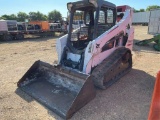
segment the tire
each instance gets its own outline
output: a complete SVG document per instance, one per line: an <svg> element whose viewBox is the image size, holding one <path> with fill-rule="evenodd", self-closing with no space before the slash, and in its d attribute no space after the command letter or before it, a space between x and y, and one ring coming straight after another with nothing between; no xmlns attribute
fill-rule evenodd
<svg viewBox="0 0 160 120"><path fill-rule="evenodd" d="M17 34L16 37L17 40L23 40L24 39L24 35L22 34Z"/></svg>
<svg viewBox="0 0 160 120"><path fill-rule="evenodd" d="M9 41L13 40L13 36L11 35L6 34L5 36L4 34L3 40L5 41Z"/></svg>

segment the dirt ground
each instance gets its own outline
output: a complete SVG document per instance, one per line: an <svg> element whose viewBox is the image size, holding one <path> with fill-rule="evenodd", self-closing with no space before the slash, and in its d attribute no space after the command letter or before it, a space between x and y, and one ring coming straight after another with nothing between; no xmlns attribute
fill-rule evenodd
<svg viewBox="0 0 160 120"><path fill-rule="evenodd" d="M96 98L76 113L70 120L146 120L148 116L149 109L155 80L156 74L160 68L160 52L155 51L152 47L153 43L151 43L150 46L140 47L134 45L133 52L134 50L133 61L133 68L130 73L125 76L113 85L106 90L97 90ZM22 41L0 42L0 119L3 120L61 120L61 118L48 109L37 102L29 96L17 88L17 82L35 61L40 59L41 60L52 64L57 58L55 47L56 38L41 38L37 39L26 39ZM147 39L153 36L147 34L147 27L143 26L135 26L135 38L134 42L141 40Z"/></svg>

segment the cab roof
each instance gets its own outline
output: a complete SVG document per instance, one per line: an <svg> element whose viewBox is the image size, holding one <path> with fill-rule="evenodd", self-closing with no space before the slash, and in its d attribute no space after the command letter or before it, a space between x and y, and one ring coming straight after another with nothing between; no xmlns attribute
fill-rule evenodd
<svg viewBox="0 0 160 120"><path fill-rule="evenodd" d="M74 5L72 7L73 9L77 9L80 8L80 9L84 7L89 7L87 6L96 7L91 3L88 1L90 0L80 0L82 1L72 2L67 3L67 5L70 4ZM116 5L110 2L103 0L95 0L97 3L98 7L105 6L112 8L116 8Z"/></svg>

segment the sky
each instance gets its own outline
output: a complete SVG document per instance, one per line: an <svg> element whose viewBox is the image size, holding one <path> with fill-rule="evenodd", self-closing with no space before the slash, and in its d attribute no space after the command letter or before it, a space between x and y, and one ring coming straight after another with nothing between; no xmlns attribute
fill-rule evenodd
<svg viewBox="0 0 160 120"><path fill-rule="evenodd" d="M4 14L17 14L19 11L29 13L30 11L35 12L39 11L45 14L49 14L47 13L49 12L56 9L57 10L61 13L63 17L66 17L67 15L67 8L66 4L69 2L73 2L78 0L0 0L0 16ZM128 5L138 10L142 8L145 9L150 5L159 5L160 7L160 0L106 0L113 3L117 5Z"/></svg>

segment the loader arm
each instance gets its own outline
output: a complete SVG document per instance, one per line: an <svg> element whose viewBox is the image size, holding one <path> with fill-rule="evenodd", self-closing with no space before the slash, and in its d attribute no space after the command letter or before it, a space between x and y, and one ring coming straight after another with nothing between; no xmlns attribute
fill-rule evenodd
<svg viewBox="0 0 160 120"><path fill-rule="evenodd" d="M110 29L97 38L91 42L90 43L86 49L85 54L84 67L83 72L88 73L90 73L92 68L93 68L103 61L106 58L116 49L120 47L125 47L130 49L131 50L132 50L133 42L134 32L134 28L131 26L132 14L133 11L131 9L127 9L125 13L123 18L114 26ZM113 48L105 50L105 45L110 41L115 42L112 44L114 44ZM119 40L119 46L115 46L115 43L118 38ZM92 50L91 52L89 51ZM104 47L104 51L103 49Z"/></svg>

